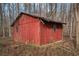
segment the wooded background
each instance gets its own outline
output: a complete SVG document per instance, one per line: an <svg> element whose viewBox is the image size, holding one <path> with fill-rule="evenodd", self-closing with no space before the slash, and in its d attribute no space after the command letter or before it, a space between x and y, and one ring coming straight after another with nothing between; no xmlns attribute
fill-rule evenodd
<svg viewBox="0 0 79 59"><path fill-rule="evenodd" d="M76 30L77 32L76 27L77 26L76 23L78 19L78 14L79 4L65 3L9 3L11 4L7 3L3 3L1 4L0 5L0 37L11 37L11 25L12 23L16 18L20 12L24 12L29 13L35 15L42 16L43 17L47 17L53 20L64 22L67 24L65 25L64 26L64 30L63 35L65 36L69 36L72 41L74 37L75 39L76 37L76 32L77 34Z"/></svg>

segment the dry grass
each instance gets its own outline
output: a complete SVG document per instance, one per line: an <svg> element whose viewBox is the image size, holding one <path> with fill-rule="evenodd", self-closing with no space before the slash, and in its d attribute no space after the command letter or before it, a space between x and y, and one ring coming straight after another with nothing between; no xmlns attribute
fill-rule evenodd
<svg viewBox="0 0 79 59"><path fill-rule="evenodd" d="M8 39L9 40L3 39L5 40L0 40L0 55L5 56L70 56L79 55L79 49L73 49L75 48L71 47L73 45L69 43L72 43L68 41L69 42L64 41L66 42L62 41L64 42L52 43L47 45L39 46L32 45L28 44L29 45L19 44L14 44L14 42L12 40Z"/></svg>

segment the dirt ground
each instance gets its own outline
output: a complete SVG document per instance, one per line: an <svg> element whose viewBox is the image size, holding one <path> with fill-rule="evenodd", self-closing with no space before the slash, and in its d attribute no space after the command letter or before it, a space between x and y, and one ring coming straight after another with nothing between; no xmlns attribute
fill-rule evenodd
<svg viewBox="0 0 79 59"><path fill-rule="evenodd" d="M48 45L36 46L31 44L25 45L26 44L21 44L17 43L19 44L13 43L15 42L10 39L6 38L0 38L0 56L75 56L79 55L79 49L74 48L73 45L72 43L71 45L71 41L59 41L61 42L46 44Z"/></svg>

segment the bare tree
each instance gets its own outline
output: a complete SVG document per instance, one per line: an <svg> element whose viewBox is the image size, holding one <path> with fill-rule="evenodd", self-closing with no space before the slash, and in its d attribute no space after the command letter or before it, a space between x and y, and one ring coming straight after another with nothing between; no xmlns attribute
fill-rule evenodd
<svg viewBox="0 0 79 59"><path fill-rule="evenodd" d="M4 11L5 4L1 4L2 8L1 7L2 11L2 31L3 35L2 33L4 39L5 36L5 32L4 23L5 19L4 21L5 17L5 12L4 14L5 9Z"/></svg>
<svg viewBox="0 0 79 59"><path fill-rule="evenodd" d="M75 9L76 21L76 46L78 49L79 43L79 4L74 4L76 5Z"/></svg>
<svg viewBox="0 0 79 59"><path fill-rule="evenodd" d="M9 37L11 37L11 29L10 24L11 26L10 22L12 21L10 21L12 18L12 13L10 13L11 11L11 5L9 3L8 6L9 11L7 12L9 12L8 15L9 19L8 17L8 25L9 29L8 27L9 31Z"/></svg>

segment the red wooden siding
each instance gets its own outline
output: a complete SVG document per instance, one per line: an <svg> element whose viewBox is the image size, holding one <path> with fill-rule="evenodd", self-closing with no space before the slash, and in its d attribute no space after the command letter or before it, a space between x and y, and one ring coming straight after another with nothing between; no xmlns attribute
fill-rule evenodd
<svg viewBox="0 0 79 59"><path fill-rule="evenodd" d="M58 25L56 24L58 28L56 28L54 32L54 27L53 29L50 25L52 24L42 24L41 22L41 44L46 44L54 41L58 41L62 39L62 28L60 26L62 25Z"/></svg>
<svg viewBox="0 0 79 59"><path fill-rule="evenodd" d="M35 18L28 16L23 15L20 19L21 20L17 21L16 25L14 27L13 34L15 41L18 40L23 43L27 43L25 44L30 43L38 44L39 46L40 42L40 33L39 35L40 31L39 33L40 30L39 21ZM18 32L16 31L16 27L17 23L19 23L18 26Z"/></svg>
<svg viewBox="0 0 79 59"><path fill-rule="evenodd" d="M62 24L55 24L57 27L54 32L54 28L52 28L51 23L43 24L39 19L26 15L22 15L18 21L17 21L13 27L13 33L12 31L13 37L13 38L15 41L27 44L31 44L29 43L40 45L49 43L53 41L58 41L62 39L62 26L61 28Z"/></svg>

